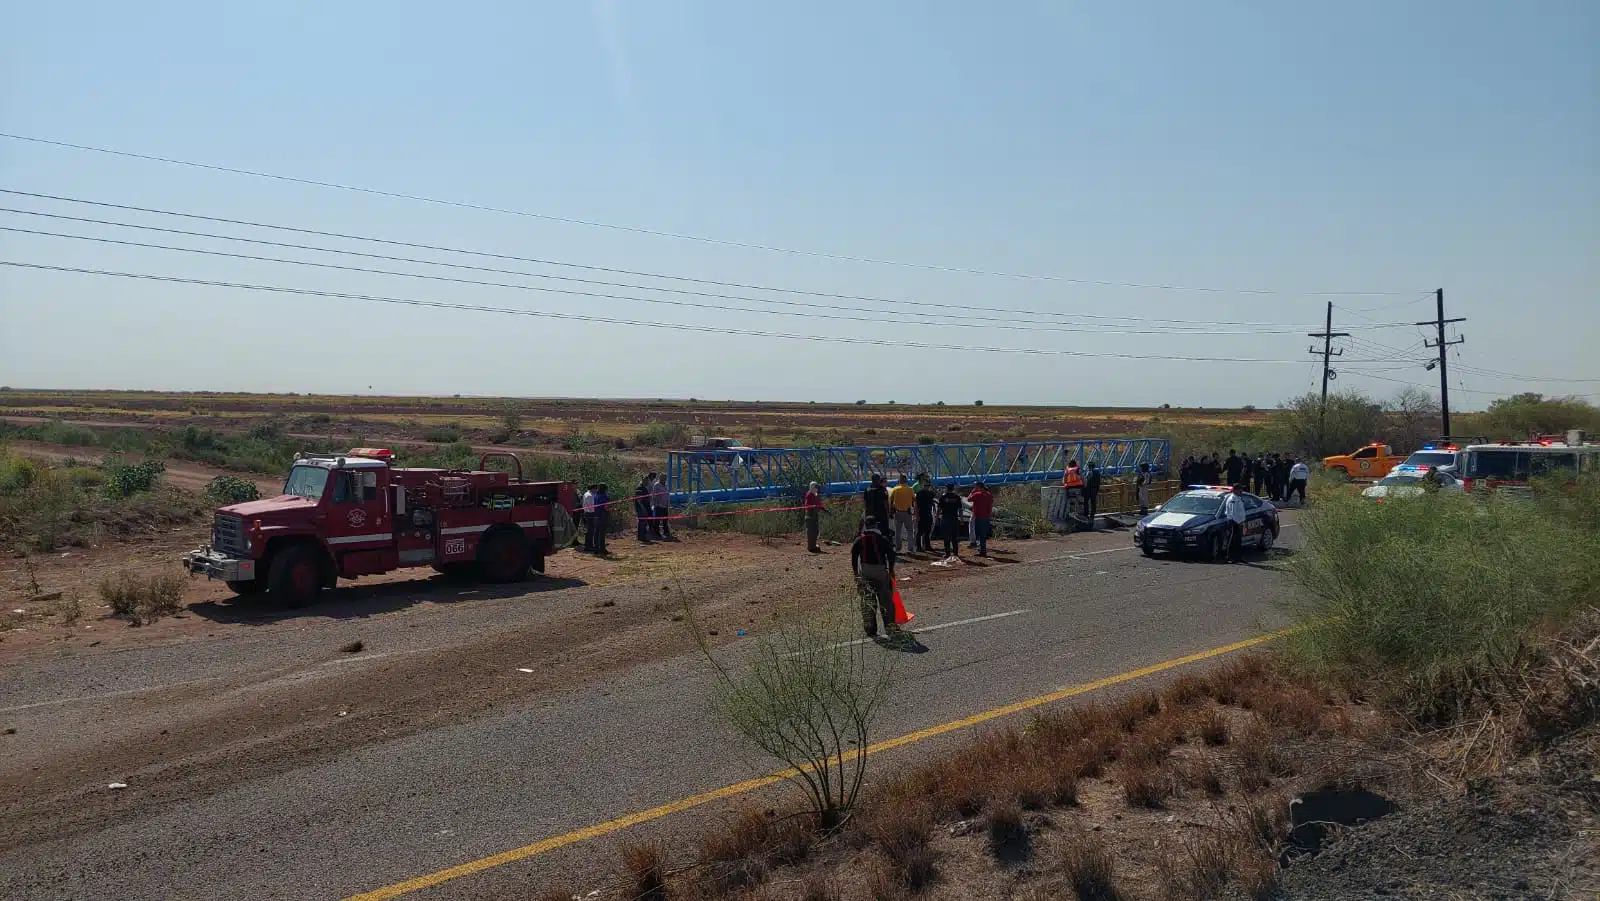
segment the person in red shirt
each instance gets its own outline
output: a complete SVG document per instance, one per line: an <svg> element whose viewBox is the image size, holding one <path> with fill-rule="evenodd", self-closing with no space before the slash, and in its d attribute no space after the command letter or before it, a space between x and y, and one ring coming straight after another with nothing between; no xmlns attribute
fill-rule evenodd
<svg viewBox="0 0 1600 901"><path fill-rule="evenodd" d="M978 543L978 557L987 556L987 541L992 533L991 520L994 502L993 496L986 487L984 482L979 480L968 495L974 526L974 533Z"/></svg>
<svg viewBox="0 0 1600 901"><path fill-rule="evenodd" d="M822 553L818 543L820 527L820 514L824 508L822 502L818 483L813 481L804 495L803 508L808 552L813 553Z"/></svg>

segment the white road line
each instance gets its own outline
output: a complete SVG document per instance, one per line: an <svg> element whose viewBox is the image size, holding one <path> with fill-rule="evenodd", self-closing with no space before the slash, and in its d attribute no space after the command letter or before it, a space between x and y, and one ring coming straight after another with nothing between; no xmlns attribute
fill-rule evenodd
<svg viewBox="0 0 1600 901"><path fill-rule="evenodd" d="M90 695L70 697L0 708L0 714L39 708L78 703L85 703L135 695L215 681L221 677L209 677L164 684L155 686Z"/></svg>
<svg viewBox="0 0 1600 901"><path fill-rule="evenodd" d="M917 635L949 628L1005 618L1028 613L1030 609L1020 609L1010 611L968 618L925 627L907 629L909 633ZM862 638L830 645L829 647L847 647L872 642L873 638Z"/></svg>

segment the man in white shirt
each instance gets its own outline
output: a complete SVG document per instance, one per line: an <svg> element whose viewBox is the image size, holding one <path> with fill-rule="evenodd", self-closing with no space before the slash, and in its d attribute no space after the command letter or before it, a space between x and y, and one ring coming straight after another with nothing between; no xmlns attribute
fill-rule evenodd
<svg viewBox="0 0 1600 901"><path fill-rule="evenodd" d="M1234 486L1230 492L1224 495L1222 505L1222 513L1229 523L1230 534L1227 559L1229 563L1239 562L1242 558L1242 545L1244 525L1246 518L1246 507L1239 486Z"/></svg>
<svg viewBox="0 0 1600 901"><path fill-rule="evenodd" d="M1306 505L1306 491L1310 473L1309 466L1303 461L1296 459L1290 470L1290 482L1285 498L1286 503L1298 490L1300 507Z"/></svg>
<svg viewBox="0 0 1600 901"><path fill-rule="evenodd" d="M596 516L597 509L592 486L585 490L581 497L581 501L585 530L583 551L591 553L596 552L596 537L597 533Z"/></svg>

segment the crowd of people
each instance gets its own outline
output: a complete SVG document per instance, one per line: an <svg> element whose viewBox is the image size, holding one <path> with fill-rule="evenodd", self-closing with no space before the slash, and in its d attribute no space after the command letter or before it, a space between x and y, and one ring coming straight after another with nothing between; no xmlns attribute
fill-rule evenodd
<svg viewBox="0 0 1600 901"><path fill-rule="evenodd" d="M665 476L651 471L634 488L632 497L619 502L631 501L636 518L636 538L641 543L676 540L670 528L670 509L669 492ZM615 503L609 496L609 485L597 483L585 487L580 501L584 531L582 551L603 556L607 555L606 540L610 507Z"/></svg>
<svg viewBox="0 0 1600 901"><path fill-rule="evenodd" d="M1225 459L1220 455L1187 456L1179 466L1179 478L1182 485L1214 485L1239 486L1273 502L1286 503L1298 495L1298 506L1306 504L1306 493L1311 469L1305 461L1290 454L1259 452L1253 457L1231 449Z"/></svg>

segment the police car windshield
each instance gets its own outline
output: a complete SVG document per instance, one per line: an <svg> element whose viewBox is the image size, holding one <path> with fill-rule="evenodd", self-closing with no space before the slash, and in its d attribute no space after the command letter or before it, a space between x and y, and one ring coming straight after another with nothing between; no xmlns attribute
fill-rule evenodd
<svg viewBox="0 0 1600 901"><path fill-rule="evenodd" d="M327 469L318 466L304 465L297 465L292 468L283 490L283 494L297 496L315 501L322 497L329 473Z"/></svg>
<svg viewBox="0 0 1600 901"><path fill-rule="evenodd" d="M1447 452L1415 452L1404 461L1408 465L1447 466L1455 463L1455 454Z"/></svg>
<svg viewBox="0 0 1600 901"><path fill-rule="evenodd" d="M1178 494L1162 506L1162 512L1189 514L1216 514L1220 507L1221 498L1213 495L1199 494Z"/></svg>

